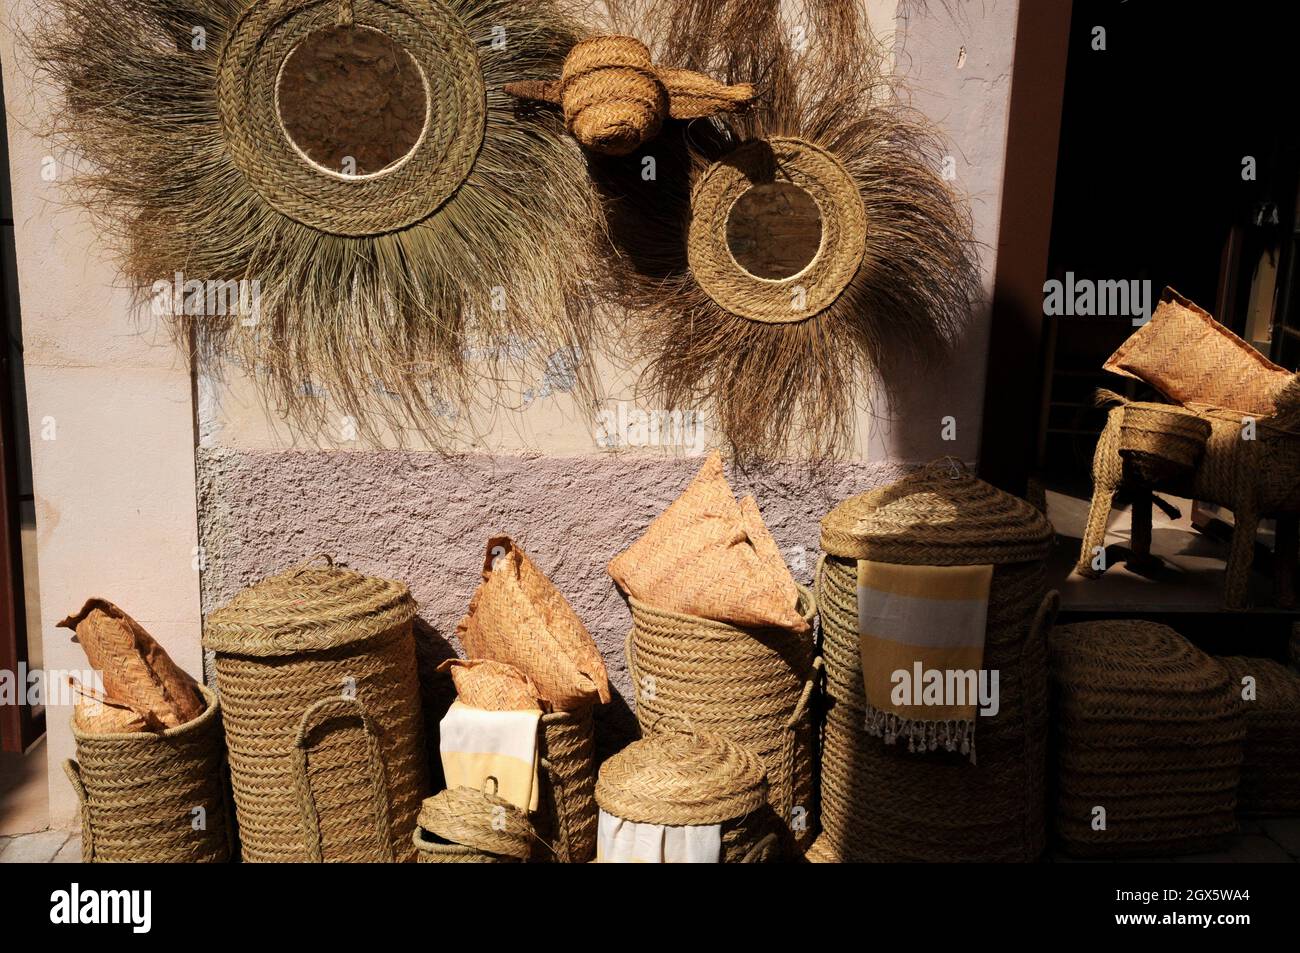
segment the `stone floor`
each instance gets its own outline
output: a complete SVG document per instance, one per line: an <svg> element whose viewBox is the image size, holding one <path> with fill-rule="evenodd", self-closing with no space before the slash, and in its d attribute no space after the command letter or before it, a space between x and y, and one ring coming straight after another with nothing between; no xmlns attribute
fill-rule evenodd
<svg viewBox="0 0 1300 953"><path fill-rule="evenodd" d="M1171 858L1131 859L1125 863L1173 862L1188 863L1300 863L1300 817L1242 819L1240 834L1222 851ZM80 861L80 834L57 831L45 831L0 839L0 863L64 863ZM1060 854L1053 854L1049 859L1053 862L1079 862Z"/></svg>

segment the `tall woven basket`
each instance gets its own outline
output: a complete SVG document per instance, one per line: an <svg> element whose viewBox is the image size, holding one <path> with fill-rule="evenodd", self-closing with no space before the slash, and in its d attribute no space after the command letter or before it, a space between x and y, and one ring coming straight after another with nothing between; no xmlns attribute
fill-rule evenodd
<svg viewBox="0 0 1300 953"><path fill-rule="evenodd" d="M759 755L768 777L768 802L782 835L782 853L789 855L806 850L816 833L814 802L815 753L811 698L820 662L816 657L812 626L817 610L813 593L800 586L799 612L810 625L808 636L781 629L750 629L654 608L629 596L633 622L626 646L626 658L636 697L636 714L644 735L665 724L686 725L696 730L717 733Z"/></svg>
<svg viewBox="0 0 1300 953"><path fill-rule="evenodd" d="M233 852L220 706L213 692L199 686L207 708L189 723L160 732L84 733L72 722L78 760L65 761L65 769L81 803L82 860L88 863L144 862L157 863L226 862Z"/></svg>
<svg viewBox="0 0 1300 953"><path fill-rule="evenodd" d="M807 856L815 862L906 861L1033 861L1045 847L1045 791L1047 712L1046 634L1055 608L1055 596L1046 594L1044 563L1052 536L1051 526L1036 508L973 477L956 464L930 465L891 486L845 500L822 520L821 544L825 554L816 572L826 672L827 713L822 736L821 819L824 832ZM861 559L905 565L946 566L993 565L984 650L984 668L1000 672L998 715L977 719L977 764L956 752L909 752L907 744L888 744L868 732L858 632L857 563Z"/></svg>
<svg viewBox="0 0 1300 953"><path fill-rule="evenodd" d="M203 644L215 652L216 679L224 709L233 791L245 861L414 861L413 827L428 784L412 622L417 607L405 584L366 576L331 564L326 567L301 566L260 582L208 617Z"/></svg>
<svg viewBox="0 0 1300 953"><path fill-rule="evenodd" d="M537 859L568 863L587 863L595 859L598 816L595 794L597 774L595 758L593 710L590 706L574 711L549 713L542 716L539 731L539 780L541 787L536 825L541 842L549 847L540 847Z"/></svg>

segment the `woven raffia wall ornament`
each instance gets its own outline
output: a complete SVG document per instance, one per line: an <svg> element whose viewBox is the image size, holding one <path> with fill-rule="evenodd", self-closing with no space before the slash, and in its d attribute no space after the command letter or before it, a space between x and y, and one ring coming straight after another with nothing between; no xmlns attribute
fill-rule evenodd
<svg viewBox="0 0 1300 953"><path fill-rule="evenodd" d="M658 137L623 159L591 156L592 173L606 198L610 256L609 293L628 310L630 354L647 365L641 382L650 402L672 409L700 409L711 415L738 459L771 457L794 453L829 457L850 448L858 411L869 404L873 383L886 398L901 379L937 365L960 335L979 290L970 212L938 172L942 150L931 124L901 103L857 3L825 0L801 4L794 20L777 0L612 0L606 29L636 31L657 64L697 71L725 83L752 81L757 92L752 110L665 126ZM802 193L820 224L820 237L804 261L775 274L743 264L732 233L742 206L762 192L782 189ZM757 241L774 241L771 228L759 227Z"/></svg>
<svg viewBox="0 0 1300 953"><path fill-rule="evenodd" d="M88 161L75 193L119 240L123 271L144 306L182 299L178 338L235 358L251 369L276 409L304 426L338 425L335 414L352 415L362 436L414 426L435 438L450 432L459 413L497 384L563 366L586 388L591 299L581 268L600 214L579 150L550 110L519 111L504 84L553 78L578 37L573 24L546 0L56 0L30 38L36 61L65 96L51 135ZM298 52L343 30L375 47L375 35L408 59L419 101L409 151L377 169L338 170L301 146L288 130L306 120L283 112ZM337 89L353 109L389 122L382 100L396 100L396 86L379 86L379 102L361 95L350 65L329 61L346 76L305 73L308 90ZM188 293L171 293L173 280L239 284L245 307L236 314L199 307ZM374 149L367 132L351 144L358 157ZM323 127L336 105L325 96Z"/></svg>

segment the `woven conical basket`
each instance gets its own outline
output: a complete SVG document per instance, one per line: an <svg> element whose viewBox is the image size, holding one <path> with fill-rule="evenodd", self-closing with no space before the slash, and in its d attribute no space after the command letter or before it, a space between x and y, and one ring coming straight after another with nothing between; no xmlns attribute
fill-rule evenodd
<svg viewBox="0 0 1300 953"><path fill-rule="evenodd" d="M767 806L767 785L763 764L755 754L717 734L701 732L663 730L631 744L602 764L595 799L604 812L632 822L676 827L719 824L722 830L722 863L768 862L778 854L778 834Z"/></svg>
<svg viewBox="0 0 1300 953"><path fill-rule="evenodd" d="M412 622L417 607L405 584L366 576L331 564L326 567L300 566L250 587L207 618L203 645L214 651L217 683L225 715L227 744L243 855L245 861L415 861L411 835L428 782Z"/></svg>
<svg viewBox="0 0 1300 953"><path fill-rule="evenodd" d="M1237 828L1234 816L1245 726L1226 669L1166 626L1133 620L1108 620L1057 627L1050 639L1056 760L1055 828L1064 849L1077 856L1159 855L1210 849Z"/></svg>
<svg viewBox="0 0 1300 953"><path fill-rule="evenodd" d="M817 583L826 674L827 716L822 736L821 819L824 833L807 857L815 861L1033 861L1045 848L1045 791L1047 714L1046 633L1055 609L1054 595L1046 594L1044 565L1053 529L1038 510L966 473L958 464L934 464L894 484L844 501L822 520L822 548L827 552L818 568ZM1000 671L1000 710L996 716L979 718L977 765L955 752L914 753L868 734L858 632L857 559L925 566L993 565L983 667Z"/></svg>

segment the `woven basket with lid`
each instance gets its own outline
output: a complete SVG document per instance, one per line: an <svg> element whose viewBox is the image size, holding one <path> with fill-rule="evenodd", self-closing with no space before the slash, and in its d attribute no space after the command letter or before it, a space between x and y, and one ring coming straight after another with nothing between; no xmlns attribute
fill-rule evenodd
<svg viewBox="0 0 1300 953"><path fill-rule="evenodd" d="M807 856L816 861L1032 861L1046 845L1044 820L1047 716L1046 634L1054 609L1054 595L1046 592L1044 563L1054 531L1038 509L971 476L959 464L944 462L930 465L889 486L848 499L822 519L823 558L816 575L826 673L827 717L823 730L821 836ZM955 752L914 753L868 734L858 633L857 562L861 559L898 564L934 566L993 565L983 667L1000 672L998 715L979 718L976 733L979 755L976 765Z"/></svg>
<svg viewBox="0 0 1300 953"><path fill-rule="evenodd" d="M1271 659L1240 657L1226 657L1219 660L1228 672L1232 692L1245 716L1246 733L1237 806L1242 813L1265 815L1300 813L1300 673ZM1245 678L1253 679L1253 699L1244 699Z"/></svg>
<svg viewBox="0 0 1300 953"><path fill-rule="evenodd" d="M525 861L534 853L536 836L524 812L491 792L462 787L445 790L424 800L418 816L413 842L422 863L517 863Z"/></svg>
<svg viewBox="0 0 1300 953"><path fill-rule="evenodd" d="M1050 638L1056 761L1056 832L1067 852L1080 856L1150 855L1200 851L1215 846L1236 829L1234 814L1245 727L1227 670L1166 626L1134 620L1108 620L1056 627ZM1105 829L1097 827L1098 807L1105 810Z"/></svg>
<svg viewBox="0 0 1300 953"><path fill-rule="evenodd" d="M410 836L428 781L412 622L417 607L405 584L366 576L332 564L322 567L305 564L269 578L244 591L207 618L203 645L215 652L215 669L224 715L234 797L244 861L413 861L416 855Z"/></svg>
<svg viewBox="0 0 1300 953"><path fill-rule="evenodd" d="M633 625L626 644L626 659L636 695L636 714L643 734L650 734L664 723L688 724L701 731L717 733L757 754L764 764L768 780L769 819L781 829L782 852L790 856L807 848L815 834L814 813L815 735L810 701L820 664L811 632L817 604L811 592L800 586L798 611L809 624L809 633L801 635L785 629L752 629L657 609L629 596Z"/></svg>
<svg viewBox="0 0 1300 953"><path fill-rule="evenodd" d="M762 761L752 752L716 733L661 730L629 745L601 766L595 797L602 811L630 822L678 827L720 824L722 831L722 863L768 862L777 858L779 846L775 819L767 808L767 784Z"/></svg>

